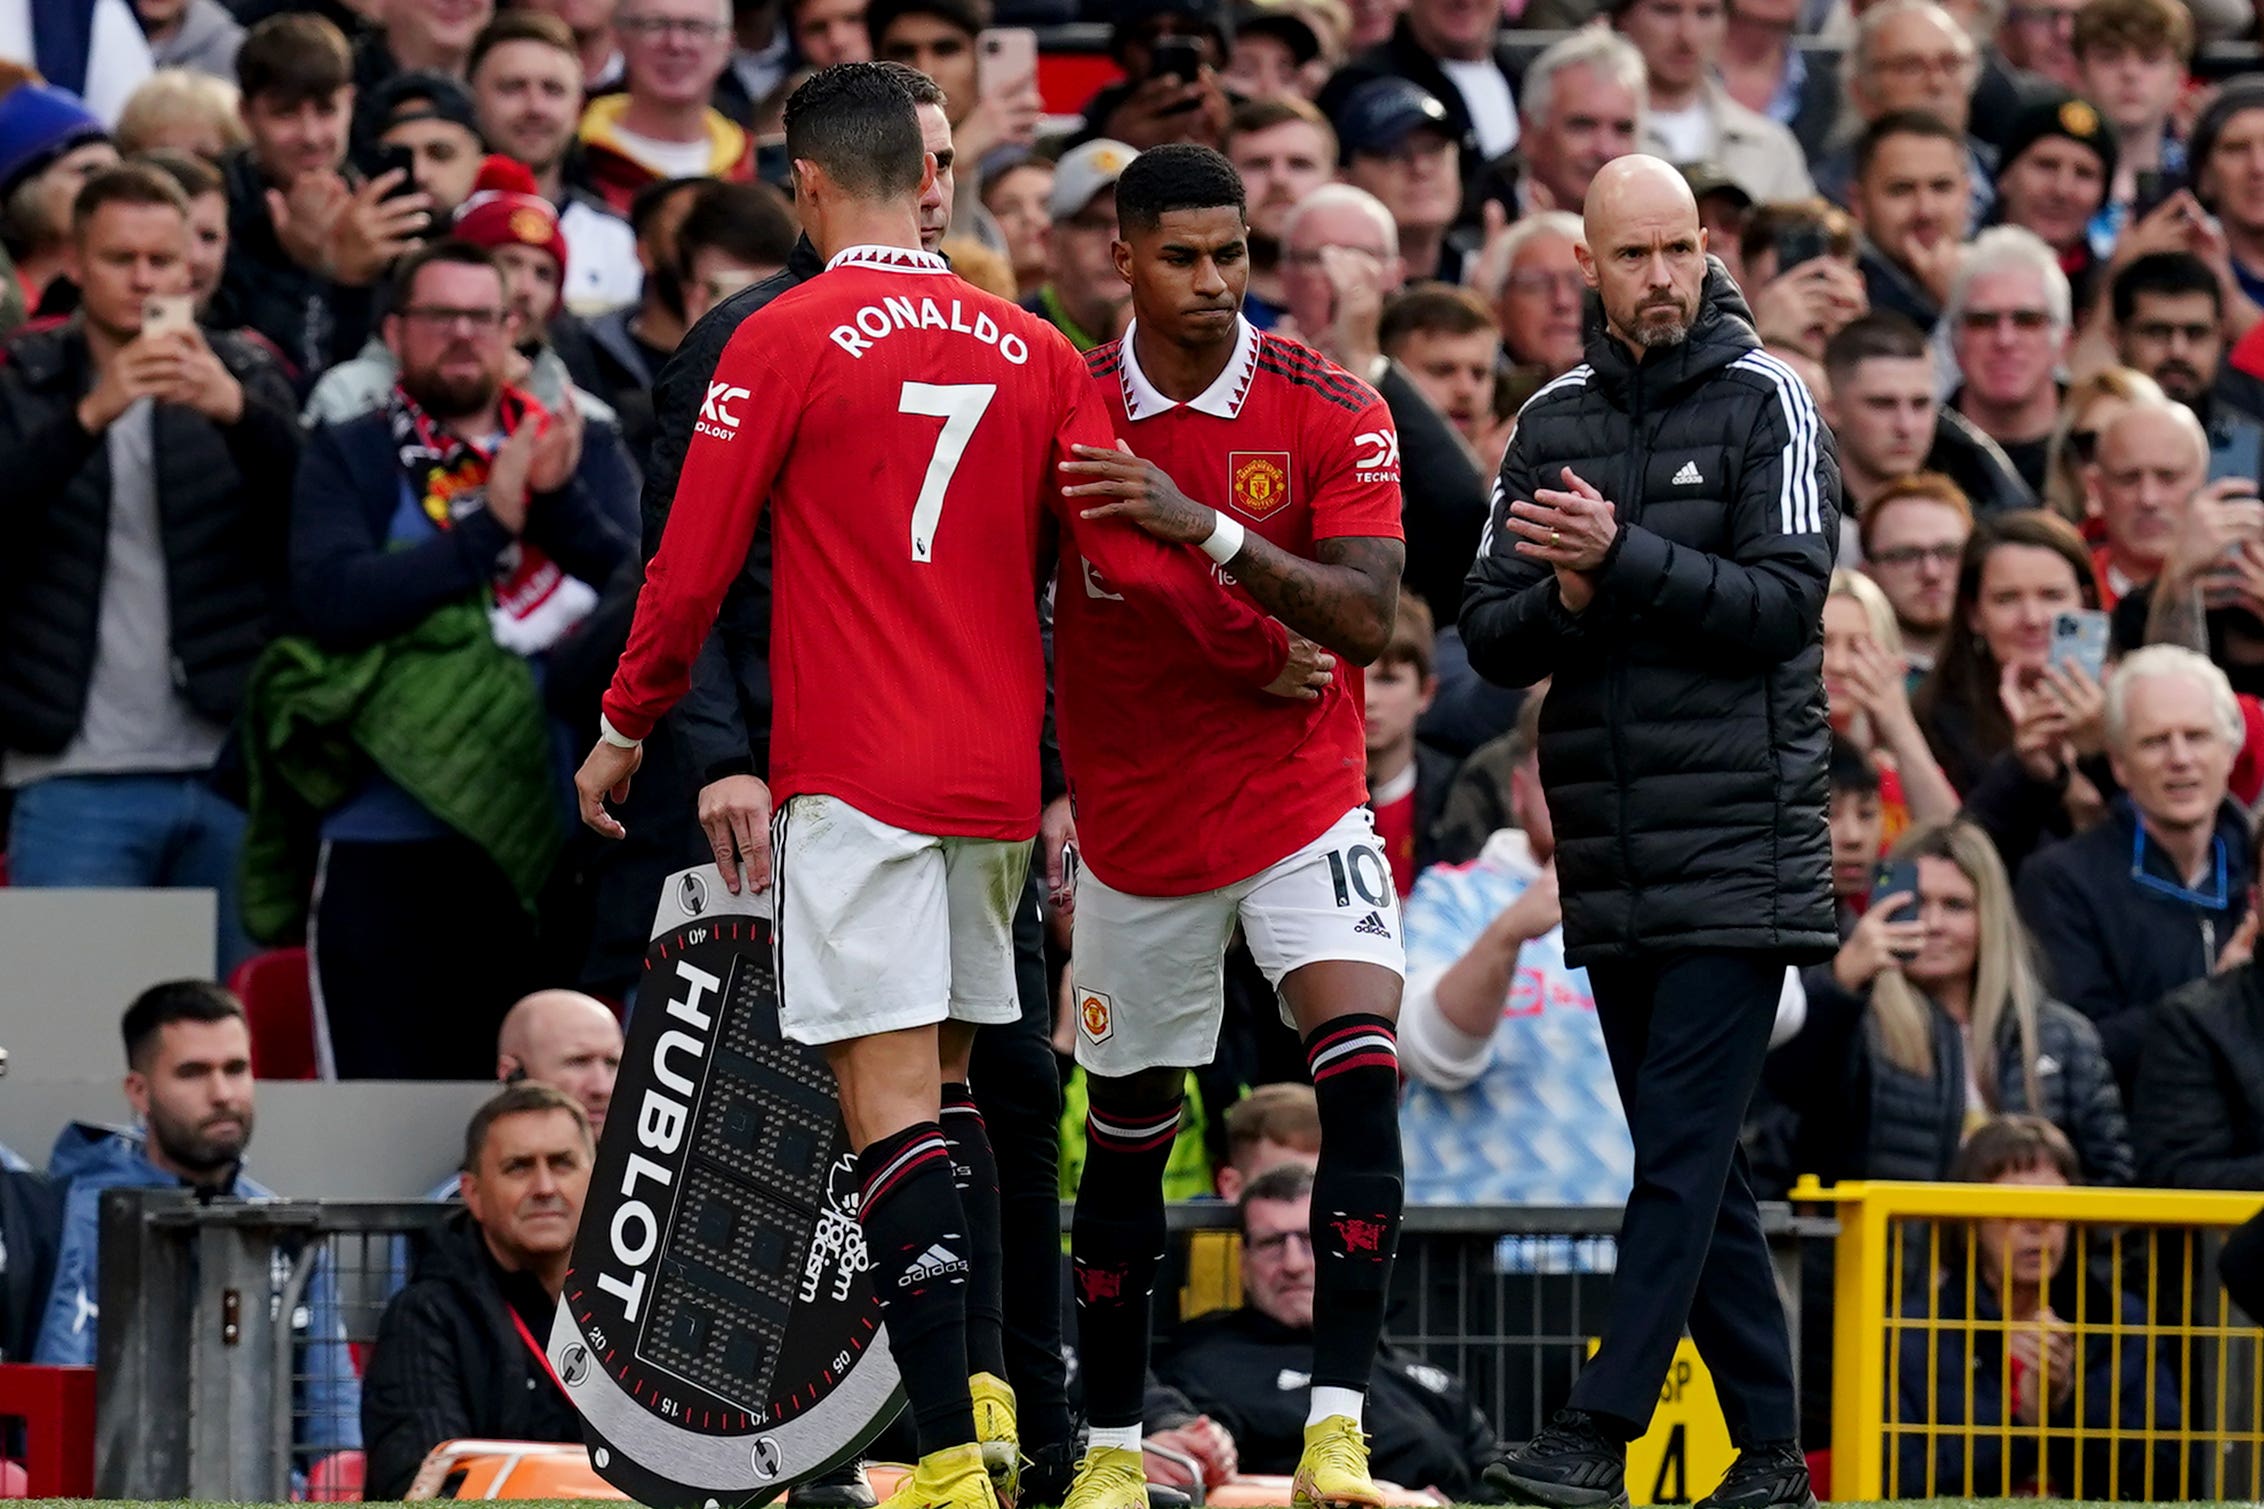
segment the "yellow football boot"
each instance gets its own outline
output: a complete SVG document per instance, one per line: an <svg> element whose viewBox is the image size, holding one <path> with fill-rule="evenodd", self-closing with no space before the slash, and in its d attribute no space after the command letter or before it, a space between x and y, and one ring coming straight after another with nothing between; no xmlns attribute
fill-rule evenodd
<svg viewBox="0 0 2264 1509"><path fill-rule="evenodd" d="M1015 1413L1015 1395L1010 1385L992 1373L978 1372L969 1377L975 1423L984 1464L1001 1504L1011 1507L1017 1499L1021 1464Z"/></svg>
<svg viewBox="0 0 2264 1509"><path fill-rule="evenodd" d="M1292 1509L1379 1509L1384 1497L1370 1476L1367 1443L1361 1428L1347 1415L1333 1415L1305 1427L1303 1451L1292 1481L1291 1496Z"/></svg>
<svg viewBox="0 0 2264 1509"><path fill-rule="evenodd" d="M967 1443L923 1456L895 1492L882 1502L880 1509L1001 1509L978 1443Z"/></svg>
<svg viewBox="0 0 2264 1509"><path fill-rule="evenodd" d="M1088 1450L1079 1465L1062 1509L1148 1509L1149 1501L1142 1453L1117 1447L1095 1447Z"/></svg>

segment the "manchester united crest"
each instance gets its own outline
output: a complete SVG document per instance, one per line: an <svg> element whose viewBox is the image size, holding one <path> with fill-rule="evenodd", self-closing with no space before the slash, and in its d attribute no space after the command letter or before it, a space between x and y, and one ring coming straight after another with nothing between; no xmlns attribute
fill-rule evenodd
<svg viewBox="0 0 2264 1509"><path fill-rule="evenodd" d="M1238 452L1229 452L1230 499L1235 509L1254 519L1264 519L1290 502L1288 471L1289 454L1284 452Z"/></svg>
<svg viewBox="0 0 2264 1509"><path fill-rule="evenodd" d="M1097 1044L1108 1040L1113 1031L1112 1002L1106 994L1094 991L1079 992L1078 1006L1080 1027L1087 1040Z"/></svg>

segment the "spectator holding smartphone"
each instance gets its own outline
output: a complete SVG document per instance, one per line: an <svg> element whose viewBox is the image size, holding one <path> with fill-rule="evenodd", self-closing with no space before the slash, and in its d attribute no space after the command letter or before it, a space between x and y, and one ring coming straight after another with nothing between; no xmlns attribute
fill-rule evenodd
<svg viewBox="0 0 2264 1509"><path fill-rule="evenodd" d="M1809 1014L1803 1032L1770 1056L1767 1084L1801 1115L1799 1166L1829 1181L1848 1178L1939 1180L1949 1172L1965 1131L1982 1118L2011 1111L2036 1112L2062 1131L2096 1183L2128 1183L2134 1166L2121 1102L2095 1028L2083 1015L2048 997L2030 964L2030 945L2013 907L2012 888L1986 833L1966 820L1914 828L1890 853L1887 870L1868 910L1833 960L1803 971Z"/></svg>
<svg viewBox="0 0 2264 1509"><path fill-rule="evenodd" d="M1219 0L1120 0L1110 41L1110 55L1123 69L1125 78L1100 90L1089 103L1073 142L1109 138L1141 151L1168 142L1190 141L1217 147L1225 138L1233 103L1218 74L1228 64L1226 27Z"/></svg>
<svg viewBox="0 0 2264 1509"><path fill-rule="evenodd" d="M2217 972L2247 914L2253 866L2244 817L2226 797L2230 771L2245 739L2244 721L2223 671L2190 649L2160 644L2126 656L2107 679L2104 703L2105 746L2120 793L2099 826L2037 852L2020 878L2018 902L2057 993L2094 1022L2125 1093L2131 1090L2155 1003L2174 988Z"/></svg>
<svg viewBox="0 0 2264 1509"><path fill-rule="evenodd" d="M1823 612L1823 678L1834 735L1852 741L1878 767L1890 838L1912 822L1944 822L1958 811L1958 798L1933 757L1911 707L1906 688L1906 663L1894 609L1880 587L1860 572L1834 570Z"/></svg>

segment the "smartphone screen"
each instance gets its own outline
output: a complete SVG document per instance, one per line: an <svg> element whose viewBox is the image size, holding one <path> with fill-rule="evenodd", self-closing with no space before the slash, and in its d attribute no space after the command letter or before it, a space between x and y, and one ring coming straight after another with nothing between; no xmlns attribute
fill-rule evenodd
<svg viewBox="0 0 2264 1509"><path fill-rule="evenodd" d="M1810 222L1789 227L1776 237L1773 244L1777 259L1776 270L1780 277L1802 264L1827 254L1830 248L1828 234L1821 224Z"/></svg>
<svg viewBox="0 0 2264 1509"><path fill-rule="evenodd" d="M141 333L152 337L193 330L195 323L193 298L189 295L153 295L145 300Z"/></svg>
<svg viewBox="0 0 2264 1509"><path fill-rule="evenodd" d="M1022 27L1005 27L985 30L978 41L978 92L985 99L1019 92L1035 77L1038 59L1037 37L1033 29Z"/></svg>
<svg viewBox="0 0 2264 1509"><path fill-rule="evenodd" d="M1184 83L1192 83L1197 79L1202 63L1200 44L1192 37L1167 36L1157 41L1152 50L1154 74L1174 77Z"/></svg>
<svg viewBox="0 0 2264 1509"><path fill-rule="evenodd" d="M2110 630L2109 615L2099 610L2077 610L2058 613L2053 620L2048 662L2054 666L2079 665L2093 681L2100 680L2104 672Z"/></svg>

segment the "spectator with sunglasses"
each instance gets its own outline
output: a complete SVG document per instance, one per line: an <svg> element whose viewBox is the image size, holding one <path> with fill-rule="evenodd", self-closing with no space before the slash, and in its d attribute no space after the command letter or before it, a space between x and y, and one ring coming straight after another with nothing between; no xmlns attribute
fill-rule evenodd
<svg viewBox="0 0 2264 1509"><path fill-rule="evenodd" d="M2132 1090L2155 1004L2171 991L2239 961L2234 943L2249 912L2253 865L2244 818L2226 796L2232 765L2246 738L2244 721L2226 674L2203 656L2179 646L2155 645L2127 656L2106 679L2103 722L2108 760L2121 793L2110 802L2106 819L2083 833L2038 851L2020 876L2016 900L2056 996L2092 1020L2127 1100Z"/></svg>
<svg viewBox="0 0 2264 1509"><path fill-rule="evenodd" d="M2049 443L2059 415L2060 399L2057 372L2070 344L2072 299L2069 283L2053 250L2031 230L1999 225L1981 233L1971 245L1951 282L1945 312L1952 352L1964 382L1949 403L2005 451L2033 495L2043 491Z"/></svg>

